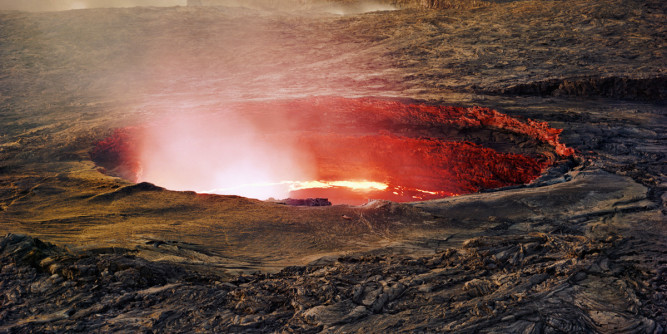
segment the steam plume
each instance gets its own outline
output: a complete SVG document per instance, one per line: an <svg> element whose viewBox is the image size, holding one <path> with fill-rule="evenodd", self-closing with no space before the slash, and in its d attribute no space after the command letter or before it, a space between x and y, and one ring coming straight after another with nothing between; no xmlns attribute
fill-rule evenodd
<svg viewBox="0 0 667 334"><path fill-rule="evenodd" d="M138 153L141 166L138 177L139 181L149 181L176 190L191 190L201 192L225 192L253 198L265 199L273 196L288 197L289 184L279 182L285 180L296 180L310 177L308 158L294 150L295 145L289 137L281 137L279 142L263 134L269 132L266 127L252 122L236 114L225 113L216 117L186 116L178 116L166 119L155 126L147 127L142 131Z"/></svg>

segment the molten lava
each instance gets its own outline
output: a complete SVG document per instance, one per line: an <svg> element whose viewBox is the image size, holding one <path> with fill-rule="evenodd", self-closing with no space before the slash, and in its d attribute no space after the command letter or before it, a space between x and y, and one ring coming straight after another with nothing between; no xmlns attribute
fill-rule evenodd
<svg viewBox="0 0 667 334"><path fill-rule="evenodd" d="M162 120L138 127L119 129L106 139L99 142L91 152L92 159L108 173L136 181L148 181L171 189L223 194L233 194L256 198L327 198L334 204L363 204L369 199L384 199L401 202L432 199L474 192L485 189L528 183L537 177L560 156L567 156L574 153L558 141L559 130L550 128L546 123L519 120L486 108L463 108L374 99L314 98L299 100L243 103L230 105L216 112L205 110L188 110L176 115L166 115Z"/></svg>

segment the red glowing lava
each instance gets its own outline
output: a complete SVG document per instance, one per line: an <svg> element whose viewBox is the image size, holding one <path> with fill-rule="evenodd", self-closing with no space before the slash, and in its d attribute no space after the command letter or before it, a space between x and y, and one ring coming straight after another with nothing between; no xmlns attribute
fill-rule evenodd
<svg viewBox="0 0 667 334"><path fill-rule="evenodd" d="M243 103L228 105L215 112L208 110L188 110L186 115L167 115L160 121L138 127L116 130L112 136L98 143L90 153L93 160L112 174L136 181L148 181L170 189L240 195L257 198L327 198L334 204L363 204L369 199L384 199L401 202L432 199L475 192L480 190L527 183L536 178L560 156L568 156L574 152L558 141L559 130L551 128L545 123L519 120L487 108L465 108L419 104L377 99L312 98L298 100Z"/></svg>

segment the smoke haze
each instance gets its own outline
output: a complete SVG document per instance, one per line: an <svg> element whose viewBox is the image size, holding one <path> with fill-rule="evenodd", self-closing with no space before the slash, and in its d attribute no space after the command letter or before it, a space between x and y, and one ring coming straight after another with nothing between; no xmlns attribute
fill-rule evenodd
<svg viewBox="0 0 667 334"><path fill-rule="evenodd" d="M56 11L93 8L111 8L145 6L165 7L172 6L185 6L188 0L19 0L0 0L0 10L40 11Z"/></svg>
<svg viewBox="0 0 667 334"><path fill-rule="evenodd" d="M23 34L9 42L6 49L28 50L20 57L8 59L7 63L13 74L34 75L45 69L53 69L31 85L40 87L40 99L72 99L85 103L92 96L103 96L107 102L104 110L122 110L123 117L109 117L109 127L149 124L139 143L141 170L137 177L138 181L147 181L169 189L234 194L260 199L288 197L290 182L318 180L311 158L290 138L266 137L289 129L288 119L271 118L275 113L273 106L252 110L256 114L250 121L244 110L234 110L226 107L238 101L260 101L325 95L358 96L398 87L390 69L391 59L367 55L376 51L367 48L365 41L373 36L338 33L339 28L326 35L313 34L313 30L338 24L342 28L350 24L329 14L318 17L296 13L268 15L264 12L234 8L189 6L189 7L64 11L53 13L13 13L8 15L25 17ZM9 92L20 94L22 85L7 85ZM54 8L56 2L41 2L39 9ZM33 50L39 50L48 56L32 57ZM323 113L320 122L331 122ZM125 4L148 4L135 0ZM238 187L262 183L261 187Z"/></svg>
<svg viewBox="0 0 667 334"><path fill-rule="evenodd" d="M166 119L141 131L138 157L141 167L138 177L139 181L148 181L175 190L190 190L200 192L211 192L232 194L261 199L272 197L284 198L288 196L289 184L280 184L280 181L309 179L314 176L309 168L312 164L308 157L297 151L295 142L287 136L281 136L278 141L264 134L275 132L282 122L275 122L271 124L259 124L246 119L237 113L218 113L213 116L198 112L198 115L177 115Z"/></svg>
<svg viewBox="0 0 667 334"><path fill-rule="evenodd" d="M188 0L187 4L191 6L209 6L242 7L255 9L279 11L310 10L325 12L340 15L347 15L371 12L396 10L398 8L392 4L380 1L342 1L320 0Z"/></svg>
<svg viewBox="0 0 667 334"><path fill-rule="evenodd" d="M150 7L195 6L207 6L240 7L254 9L278 11L313 10L341 15L347 15L378 11L394 10L398 9L391 4L373 1L345 2L337 2L322 0L24 0L20 1L12 0L0 0L0 10L14 10L34 12L53 11L61 11L81 9L104 8Z"/></svg>

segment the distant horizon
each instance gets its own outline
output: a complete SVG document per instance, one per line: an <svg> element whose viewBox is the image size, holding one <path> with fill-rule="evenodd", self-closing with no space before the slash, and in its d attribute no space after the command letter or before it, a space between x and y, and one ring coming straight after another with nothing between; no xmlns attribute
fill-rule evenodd
<svg viewBox="0 0 667 334"><path fill-rule="evenodd" d="M177 6L187 6L187 0L56 0L24 0L20 1L12 0L0 0L0 10L14 10L34 12L47 11L59 11L79 9L98 8L116 8L146 6L164 7Z"/></svg>

